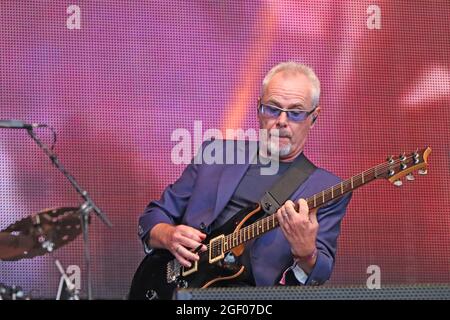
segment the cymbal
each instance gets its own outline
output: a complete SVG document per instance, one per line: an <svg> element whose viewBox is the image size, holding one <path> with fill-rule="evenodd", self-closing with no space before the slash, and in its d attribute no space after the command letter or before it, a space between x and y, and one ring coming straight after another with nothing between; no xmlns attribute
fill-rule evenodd
<svg viewBox="0 0 450 320"><path fill-rule="evenodd" d="M30 237L23 235L16 235L5 232L0 232L0 260L7 260L14 259L14 257L25 255L33 246L33 241Z"/></svg>
<svg viewBox="0 0 450 320"><path fill-rule="evenodd" d="M79 208L75 207L60 207L62 208L48 209L27 217L13 224L1 231L0 244L0 259L12 261L27 258L31 258L49 253L67 244L72 241L82 232Z"/></svg>

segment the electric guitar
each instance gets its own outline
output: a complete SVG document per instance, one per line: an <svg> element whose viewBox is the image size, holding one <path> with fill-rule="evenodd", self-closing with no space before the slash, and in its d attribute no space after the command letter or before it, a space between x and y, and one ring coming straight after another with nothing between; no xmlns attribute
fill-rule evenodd
<svg viewBox="0 0 450 320"><path fill-rule="evenodd" d="M198 253L200 260L196 261L188 268L181 265L168 250L157 249L143 259L134 276L128 298L135 300L171 299L176 288L205 288L217 285L224 281L235 281L245 275L245 268L240 262L239 258L243 252L245 243L266 233L278 227L279 224L274 214L265 216L265 212L258 202L251 206L240 211L223 226L212 232L204 241L207 247L207 251ZM432 150L428 147L406 155L405 153L398 157L390 157L384 162L306 199L310 210L317 208L354 190L377 179L386 179L397 187L402 185L401 178L406 177L407 182L415 179L411 172L418 170L418 174L423 175L427 173L427 159Z"/></svg>

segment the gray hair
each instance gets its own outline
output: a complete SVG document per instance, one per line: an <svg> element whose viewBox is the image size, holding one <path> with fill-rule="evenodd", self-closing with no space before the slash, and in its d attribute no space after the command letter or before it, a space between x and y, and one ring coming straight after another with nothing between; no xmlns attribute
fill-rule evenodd
<svg viewBox="0 0 450 320"><path fill-rule="evenodd" d="M320 96L320 82L318 78L312 68L306 65L293 61L289 61L287 62L283 62L276 65L266 74L262 83L261 98L264 94L268 84L275 74L280 72L299 73L305 75L310 81L312 85L312 91L311 95L312 99L312 105L314 109L318 105Z"/></svg>

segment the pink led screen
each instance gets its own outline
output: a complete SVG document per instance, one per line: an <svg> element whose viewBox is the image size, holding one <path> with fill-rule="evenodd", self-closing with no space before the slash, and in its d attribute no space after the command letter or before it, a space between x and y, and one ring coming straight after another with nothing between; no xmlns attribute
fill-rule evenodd
<svg viewBox="0 0 450 320"><path fill-rule="evenodd" d="M203 131L212 128L257 128L256 104L263 75L276 63L288 60L303 62L314 68L322 82L321 115L309 138L305 152L317 164L345 178L385 161L386 157L430 146L428 175L420 176L398 188L386 181L378 181L355 191L342 226L335 269L328 285L366 285L369 266L380 266L382 284L442 283L450 280L450 1L333 1L1 1L0 9L0 119L17 119L32 123L46 123L59 134L55 150L63 163L112 221L114 227L108 228L94 215L90 227L94 298L121 299L125 297L133 274L144 253L137 234L137 220L150 200L158 198L165 186L175 180L186 166L171 162L172 132L179 127L194 131L194 121L201 121ZM70 185L23 130L0 129L0 229L46 208L79 206L82 202ZM86 294L82 236L50 255L15 261L0 261L0 283L21 286L36 297L51 298L56 296L60 275L52 258L58 258L64 266L80 265L83 284L82 295ZM49 130L37 129L40 138L51 143Z"/></svg>

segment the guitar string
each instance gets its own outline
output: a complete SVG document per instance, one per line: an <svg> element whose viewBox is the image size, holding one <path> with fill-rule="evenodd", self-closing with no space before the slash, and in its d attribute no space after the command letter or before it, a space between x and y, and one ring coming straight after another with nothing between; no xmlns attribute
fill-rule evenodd
<svg viewBox="0 0 450 320"><path fill-rule="evenodd" d="M341 184L348 185L352 178L355 182L355 178L361 177L361 183L362 181L362 177L366 174L374 174L373 178L369 181L360 184L360 185L351 188L347 191L339 195L339 197L346 193L363 185L377 178L387 172L384 170L388 169L390 170L396 168L403 163L408 162L416 156L413 154L409 156L406 156L404 160L397 159L392 163L386 163L380 164L362 172L342 182L320 192L308 198L309 200L308 202L312 201L313 197L318 194L323 192L328 196L332 189L340 188ZM227 242L229 239L228 237L235 233L243 233L248 232L248 229L252 227L256 223L264 220L269 219L273 216L273 220L275 220L275 215L262 219L261 219L250 225L232 233L231 235L225 236ZM271 221L273 225L273 227L269 229L274 229L277 225L276 221ZM228 248L229 251L232 248L237 247L231 244ZM329 199L323 203L333 200ZM267 229L264 233L268 231ZM253 236L249 238L254 238ZM337 198L338 196L333 197ZM420 163L414 164L415 165ZM236 245L239 246L240 244Z"/></svg>
<svg viewBox="0 0 450 320"><path fill-rule="evenodd" d="M342 184L344 186L349 184L351 180L360 177L362 182L362 177L369 173L374 174L373 178L369 181L362 183L355 188L353 187L338 196L333 197L335 198L339 197L346 193L363 185L377 178L386 172L385 169L395 169L403 163L407 162L415 157L415 153L407 156L402 160L399 158L392 163L385 163L377 165L362 172L354 176L316 194L308 198L310 202L314 196L320 193L329 194L334 189L339 190ZM268 223L272 218L272 227L268 224L269 228L262 233L264 233L274 229L277 225L277 221L275 221L275 215L272 215L266 218L261 219L252 224L230 234L225 236L224 241L215 241L212 243L213 247L212 248L216 251L221 243L227 242L227 252L243 243L241 235L241 234L250 233L248 229L252 228L256 224L261 222L262 224L267 221ZM210 243L206 245L207 249L205 252L201 252L200 254L208 252L210 249ZM238 244L239 245L233 246L232 240L235 239ZM255 237L255 233L253 229L253 236L246 240L247 241ZM257 237L258 235L258 227L257 230ZM423 159L423 154L421 151L422 157ZM419 164L420 162L416 164L412 163L415 165Z"/></svg>

